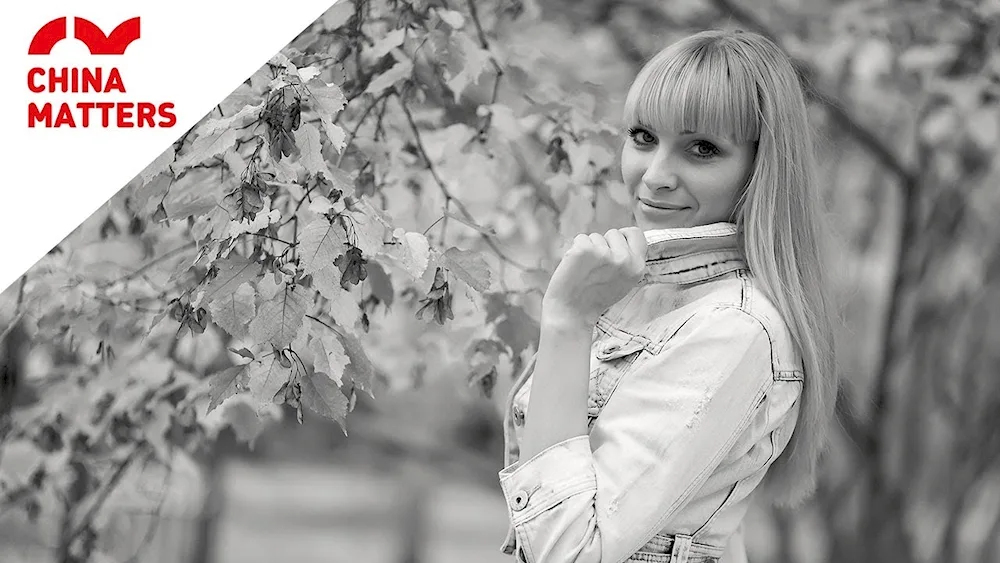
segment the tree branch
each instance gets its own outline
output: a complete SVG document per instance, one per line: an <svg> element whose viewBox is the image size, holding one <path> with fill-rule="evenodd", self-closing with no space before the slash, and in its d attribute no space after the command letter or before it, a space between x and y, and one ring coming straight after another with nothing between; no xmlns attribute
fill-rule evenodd
<svg viewBox="0 0 1000 563"><path fill-rule="evenodd" d="M415 137L415 143L420 154L432 176L445 198L446 202L446 215L448 201L454 201L456 206L466 219L475 224L479 224L472 216L462 202L452 194L438 174L425 149L419 130L407 105L403 99L397 96L399 102ZM483 232L479 231L480 235L490 248L503 260L523 271L527 271L532 269L512 259L503 252L492 239L492 238Z"/></svg>

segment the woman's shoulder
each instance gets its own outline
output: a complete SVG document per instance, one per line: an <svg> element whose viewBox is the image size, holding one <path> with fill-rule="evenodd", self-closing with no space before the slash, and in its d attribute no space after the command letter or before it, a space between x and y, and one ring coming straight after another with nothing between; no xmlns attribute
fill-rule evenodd
<svg viewBox="0 0 1000 563"><path fill-rule="evenodd" d="M705 322L732 323L739 319L750 322L742 322L748 332L763 332L767 337L767 341L770 346L775 374L786 374L794 378L796 372L802 373L802 363L796 348L791 330L774 301L763 289L757 280L747 272L741 272L736 275L710 283L711 287L691 312L691 320L699 319Z"/></svg>

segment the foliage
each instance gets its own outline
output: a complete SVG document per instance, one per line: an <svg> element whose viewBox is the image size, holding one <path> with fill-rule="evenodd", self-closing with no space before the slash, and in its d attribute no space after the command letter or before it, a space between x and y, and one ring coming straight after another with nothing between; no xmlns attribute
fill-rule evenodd
<svg viewBox="0 0 1000 563"><path fill-rule="evenodd" d="M544 142L554 148L538 157L553 170L526 178L516 174L525 117L497 100L506 73L526 75L514 56L490 41L490 30L506 20L532 17L532 7L509 0L451 6L442 1L346 0L335 5L146 168L99 212L35 265L4 297L34 342L51 344L34 350L36 400L13 411L4 441L18 450L34 450L37 460L27 478L3 475L4 506L24 509L31 518L62 519L57 535L62 560L83 562L98 556L99 511L126 468L142 461L169 464L175 450L203 453L225 425L250 444L282 405L302 420L311 414L337 421L345 431L358 395L419 383L427 369L428 346L466 363L469 383L489 394L501 368L511 375L531 352L536 324L530 312L560 240L545 235L563 217L562 233L582 231L594 217L593 197L609 183L608 127L573 105L553 101L543 108L551 130ZM525 266L512 254L526 249L538 265ZM515 84L509 87L527 96L531 85ZM530 240L517 222L531 220ZM398 342L419 334L418 342Z"/></svg>

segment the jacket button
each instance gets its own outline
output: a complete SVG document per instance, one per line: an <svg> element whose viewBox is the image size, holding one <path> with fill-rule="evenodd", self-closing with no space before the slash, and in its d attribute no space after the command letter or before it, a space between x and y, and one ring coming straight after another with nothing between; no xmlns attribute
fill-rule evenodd
<svg viewBox="0 0 1000 563"><path fill-rule="evenodd" d="M525 417L524 410L519 406L513 406L513 412L514 424L518 426L523 425Z"/></svg>
<svg viewBox="0 0 1000 563"><path fill-rule="evenodd" d="M528 494L525 490L520 490L515 493L513 500L512 510L517 511L523 510L527 506L528 502Z"/></svg>

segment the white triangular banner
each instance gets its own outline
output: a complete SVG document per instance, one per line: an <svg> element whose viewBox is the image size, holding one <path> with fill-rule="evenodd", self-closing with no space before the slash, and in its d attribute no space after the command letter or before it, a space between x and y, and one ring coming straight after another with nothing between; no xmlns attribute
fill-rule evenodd
<svg viewBox="0 0 1000 563"><path fill-rule="evenodd" d="M0 239L4 244L0 269L0 291L5 289L94 212L243 81L330 7L337 0L299 0L282 3L175 0L171 2L51 0L23 3L0 19L0 37L10 83L3 96L1 125L5 134L3 194L0 198ZM122 54L91 54L92 49L113 51L131 31L126 24L113 33L118 24L139 17L139 37L125 46ZM63 103L69 104L73 115L58 116ZM28 54L31 45L38 49L50 54ZM173 114L176 124L163 128ZM44 114L46 102L50 103L52 114ZM47 22L57 22L39 32ZM110 37L96 36L95 29Z"/></svg>

